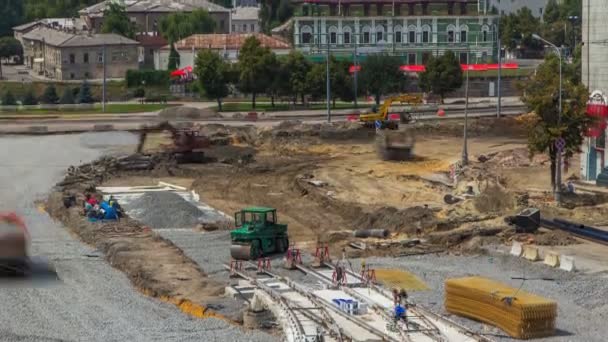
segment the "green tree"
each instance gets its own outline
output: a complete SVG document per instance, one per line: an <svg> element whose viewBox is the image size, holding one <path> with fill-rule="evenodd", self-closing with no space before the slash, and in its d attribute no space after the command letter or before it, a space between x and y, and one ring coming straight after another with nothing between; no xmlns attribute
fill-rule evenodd
<svg viewBox="0 0 608 342"><path fill-rule="evenodd" d="M272 54L269 48L261 46L260 42L254 35L246 39L239 52L238 58L239 78L238 87L241 92L252 94L252 108L256 108L256 95L265 91L270 84L272 80L270 73L268 62L268 56Z"/></svg>
<svg viewBox="0 0 608 342"><path fill-rule="evenodd" d="M393 92L399 92L405 81L405 76L399 69L401 65L401 61L399 57L380 54L376 55L370 55L361 65L360 79L363 86L368 92L374 96L376 104L380 104L381 96Z"/></svg>
<svg viewBox="0 0 608 342"><path fill-rule="evenodd" d="M446 94L461 87L463 82L463 73L459 62L451 51L447 51L442 57L431 57L425 65L425 72L420 74L419 83L420 88L426 92L430 92L440 96L442 104Z"/></svg>
<svg viewBox="0 0 608 342"><path fill-rule="evenodd" d="M523 48L542 49L542 44L532 38L532 33L538 33L541 28L540 21L535 17L533 15L529 8L523 7L514 14L512 13L507 16L502 16L500 26L502 43L509 51L513 51L519 44Z"/></svg>
<svg viewBox="0 0 608 342"><path fill-rule="evenodd" d="M560 19L560 6L558 6L558 4L556 0L549 0L545 8L543 15L543 21L548 24L552 24Z"/></svg>
<svg viewBox="0 0 608 342"><path fill-rule="evenodd" d="M330 99L335 107L337 98L346 101L352 101L354 98L352 82L348 74L348 68L350 63L341 62L332 57L330 60ZM327 94L327 67L325 63L321 63L319 64L314 64L307 75L308 93L315 99L325 98Z"/></svg>
<svg viewBox="0 0 608 342"><path fill-rule="evenodd" d="M74 98L73 91L68 87L66 87L60 100L59 101L60 104L74 104L75 100Z"/></svg>
<svg viewBox="0 0 608 342"><path fill-rule="evenodd" d="M113 33L134 39L136 30L135 24L131 22L126 12L125 6L118 2L111 1L107 3L107 7L104 11L104 18L101 30L102 33Z"/></svg>
<svg viewBox="0 0 608 342"><path fill-rule="evenodd" d="M0 21L0 36L7 36L12 34L12 27L21 24L24 20L24 7L23 0L2 0L0 3L0 18L2 18Z"/></svg>
<svg viewBox="0 0 608 342"><path fill-rule="evenodd" d="M304 103L304 96L307 90L307 75L311 67L311 63L306 59L302 53L295 51L291 51L287 57L284 66L289 72L289 78L286 89L293 97L294 105L296 102L299 95L302 99L302 103Z"/></svg>
<svg viewBox="0 0 608 342"><path fill-rule="evenodd" d="M286 21L293 16L293 6L289 0L280 0L280 2L277 11L277 18L281 23Z"/></svg>
<svg viewBox="0 0 608 342"><path fill-rule="evenodd" d="M178 52L175 48L174 44L171 44L170 52L169 54L168 69L172 71L178 69L180 64L180 56Z"/></svg>
<svg viewBox="0 0 608 342"><path fill-rule="evenodd" d="M229 90L228 86L231 72L230 65L226 62L216 53L210 50L203 50L198 52L195 63L195 72L198 79L199 87L208 98L215 99L218 104L219 111L222 111L222 99L229 94Z"/></svg>
<svg viewBox="0 0 608 342"><path fill-rule="evenodd" d="M306 76L306 83L307 87L306 91L313 99L317 100L325 96L326 92L326 65L323 63L315 63L308 72Z"/></svg>
<svg viewBox="0 0 608 342"><path fill-rule="evenodd" d="M55 86L53 84L49 84L46 88L43 94L40 99L41 102L45 104L55 104L57 103L59 99L56 90Z"/></svg>
<svg viewBox="0 0 608 342"><path fill-rule="evenodd" d="M346 61L335 61L332 65L332 85L331 83L332 96L334 103L335 108L335 99L338 98L343 101L350 102L354 100L354 91L353 78L349 72L350 62Z"/></svg>
<svg viewBox="0 0 608 342"><path fill-rule="evenodd" d="M20 0L24 3L25 9L25 17L26 21L31 21L44 18L69 18L78 16L78 10L91 5L98 3L98 0Z"/></svg>
<svg viewBox="0 0 608 342"><path fill-rule="evenodd" d="M581 84L575 84L569 77L565 77L563 82L561 123L558 123L559 93L559 59L553 54L546 58L544 63L539 66L534 76L521 85L524 94L522 100L534 115L533 119L529 124L528 147L531 154L548 153L551 161L551 175L552 185L555 185L555 173L557 152L555 146L556 138L564 138L566 145L563 153L566 158L570 158L578 152L583 142L583 133L592 122L586 114L586 103L588 99L589 93L585 86Z"/></svg>
<svg viewBox="0 0 608 342"><path fill-rule="evenodd" d="M10 90L7 90L4 94L2 98L2 105L7 106L13 106L17 105L16 99L15 98Z"/></svg>
<svg viewBox="0 0 608 342"><path fill-rule="evenodd" d="M202 9L198 9L190 13L180 12L170 14L161 20L159 28L161 35L171 43L174 43L193 34L213 33L216 27L216 23L206 10Z"/></svg>
<svg viewBox="0 0 608 342"><path fill-rule="evenodd" d="M89 83L87 81L83 81L83 82L80 87L80 89L78 93L78 103L87 104L93 103L95 102L92 96L92 95Z"/></svg>
<svg viewBox="0 0 608 342"><path fill-rule="evenodd" d="M34 93L32 88L30 88L25 94L22 100L22 104L25 105L37 105L38 103L38 101Z"/></svg>
<svg viewBox="0 0 608 342"><path fill-rule="evenodd" d="M16 39L12 37L2 37L0 40L0 57L5 59L13 56L17 56L22 57L23 55L23 49L21 43Z"/></svg>
<svg viewBox="0 0 608 342"><path fill-rule="evenodd" d="M263 62L266 66L269 72L268 77L270 78L268 86L266 90L267 95L271 98L271 104L274 109L275 105L275 98L282 95L286 94L286 88L288 87L289 79L289 72L285 66L285 63L278 59L274 53L266 55L265 59Z"/></svg>

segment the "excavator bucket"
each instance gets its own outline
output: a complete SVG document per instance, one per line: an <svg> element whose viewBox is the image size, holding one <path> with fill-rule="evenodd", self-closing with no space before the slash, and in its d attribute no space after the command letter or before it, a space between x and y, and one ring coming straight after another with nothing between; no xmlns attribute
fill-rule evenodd
<svg viewBox="0 0 608 342"><path fill-rule="evenodd" d="M230 249L231 257L236 260L250 260L252 259L251 254L251 246L249 245L245 245L233 244Z"/></svg>

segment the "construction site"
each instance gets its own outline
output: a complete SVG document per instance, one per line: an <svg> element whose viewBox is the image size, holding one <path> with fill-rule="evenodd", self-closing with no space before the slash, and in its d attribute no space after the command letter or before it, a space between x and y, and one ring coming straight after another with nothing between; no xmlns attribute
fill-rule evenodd
<svg viewBox="0 0 608 342"><path fill-rule="evenodd" d="M606 260L608 192L578 181L578 159L569 159L562 178L575 189L562 194L562 204L555 204L547 155L529 156L526 137L526 115L497 118L468 119L468 164L462 165L463 119L416 120L401 116L394 125L369 125L361 122L309 123L288 120L272 126L206 124L198 125L157 124L133 133L100 133L82 138L98 152L58 167L63 174L47 195L36 198L36 206L127 278L132 291L180 310L170 314L172 332L161 340L355 341L503 341L519 339L550 341L604 341L607 331L603 324L608 315ZM60 282L67 267L54 265ZM188 324L186 335L179 334L181 324ZM210 335L197 335L197 330L214 332Z"/></svg>

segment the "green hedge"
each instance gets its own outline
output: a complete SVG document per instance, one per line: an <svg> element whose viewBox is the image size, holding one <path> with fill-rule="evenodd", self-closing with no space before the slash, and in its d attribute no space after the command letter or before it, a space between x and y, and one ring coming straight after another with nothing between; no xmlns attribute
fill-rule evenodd
<svg viewBox="0 0 608 342"><path fill-rule="evenodd" d="M145 86L168 86L170 79L170 75L169 71L161 70L128 70L126 74L126 79L127 87L141 87L145 80Z"/></svg>

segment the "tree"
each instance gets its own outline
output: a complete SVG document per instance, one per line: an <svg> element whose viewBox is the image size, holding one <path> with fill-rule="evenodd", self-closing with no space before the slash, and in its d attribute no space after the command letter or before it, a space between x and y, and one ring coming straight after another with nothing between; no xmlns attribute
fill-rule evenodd
<svg viewBox="0 0 608 342"><path fill-rule="evenodd" d="M353 77L349 74L350 62L346 61L335 61L332 64L332 79L331 77L332 85L331 83L332 96L334 103L335 108L335 99L338 98L343 101L350 102L354 100L354 94Z"/></svg>
<svg viewBox="0 0 608 342"><path fill-rule="evenodd" d="M560 137L564 138L566 145L563 153L567 159L578 152L583 142L583 133L593 122L586 114L586 103L588 99L589 93L585 86L581 84L575 84L569 77L565 77L563 83L561 123L558 123L559 93L559 59L553 54L546 58L544 63L539 66L534 76L520 85L524 93L522 100L533 114L533 119L529 124L528 147L531 154L548 153L551 161L551 177L552 185L555 185L555 173L557 152L555 146L556 139Z"/></svg>
<svg viewBox="0 0 608 342"><path fill-rule="evenodd" d="M278 59L274 53L270 53L272 54L266 55L265 60L262 62L266 65L269 72L268 77L270 78L268 86L266 90L267 95L271 97L271 104L274 109L275 105L275 98L281 95L286 94L286 90L288 86L289 80L289 72L286 67L284 62Z"/></svg>
<svg viewBox="0 0 608 342"><path fill-rule="evenodd" d="M313 99L317 100L325 95L326 91L326 64L315 63L317 64L313 64L306 76L306 83L307 87L306 91Z"/></svg>
<svg viewBox="0 0 608 342"><path fill-rule="evenodd" d="M178 52L175 48L174 44L171 44L169 56L168 67L168 69L172 71L178 69L180 64L180 56Z"/></svg>
<svg viewBox="0 0 608 342"><path fill-rule="evenodd" d="M61 104L74 104L75 100L74 98L73 91L68 87L67 86L64 90L63 94L59 102Z"/></svg>
<svg viewBox="0 0 608 342"><path fill-rule="evenodd" d="M307 90L307 86L306 82L308 73L311 68L310 62L306 59L302 53L295 51L291 51L287 57L284 66L289 72L289 77L286 89L286 91L292 94L294 103L295 104L299 95L302 99L302 103L304 103L304 96Z"/></svg>
<svg viewBox="0 0 608 342"><path fill-rule="evenodd" d="M512 13L507 16L503 16L501 20L501 28L500 26L502 43L509 51L513 51L519 44L523 48L542 49L542 44L532 38L532 33L538 33L541 27L540 22L532 13L529 8L523 7L514 14Z"/></svg>
<svg viewBox="0 0 608 342"><path fill-rule="evenodd" d="M334 107L337 99L341 99L345 101L352 101L354 98L352 82L348 74L348 68L350 63L341 62L332 57L330 60L330 97ZM319 64L314 64L307 75L308 93L315 99L326 97L327 85L327 67L325 63L321 63Z"/></svg>
<svg viewBox="0 0 608 342"><path fill-rule="evenodd" d="M161 35L171 43L174 43L193 34L213 33L216 27L216 23L206 10L202 9L198 9L190 13L180 12L170 14L161 20L159 28Z"/></svg>
<svg viewBox="0 0 608 342"><path fill-rule="evenodd" d="M38 105L38 101L34 94L33 89L30 88L25 94L21 102L22 102L22 105Z"/></svg>
<svg viewBox="0 0 608 342"><path fill-rule="evenodd" d="M7 106L13 106L17 105L16 99L15 98L9 89L4 94L2 98L2 105Z"/></svg>
<svg viewBox="0 0 608 342"><path fill-rule="evenodd" d="M83 82L78 93L78 103L88 104L93 103L95 102L92 96L90 87L87 81L83 81Z"/></svg>
<svg viewBox="0 0 608 342"><path fill-rule="evenodd" d="M380 55L370 55L361 65L360 79L363 86L366 90L374 96L376 104L380 104L381 96L392 92L398 92L404 82L405 78L403 74L399 69L401 65L401 61L399 57L379 54Z"/></svg>
<svg viewBox="0 0 608 342"><path fill-rule="evenodd" d="M550 24L554 23L560 19L560 8L558 5L556 0L549 0L545 8L543 15L543 20L545 23Z"/></svg>
<svg viewBox="0 0 608 342"><path fill-rule="evenodd" d="M45 104L55 104L57 103L59 99L56 90L55 86L53 84L49 84L46 88L43 94L40 99L41 102Z"/></svg>
<svg viewBox="0 0 608 342"><path fill-rule="evenodd" d="M269 69L270 65L267 65L268 59L272 53L269 48L261 46L260 41L254 36L250 36L244 42L239 52L238 58L239 78L238 87L241 91L252 95L252 108L256 108L256 95L265 91L270 84L272 80Z"/></svg>
<svg viewBox="0 0 608 342"><path fill-rule="evenodd" d="M290 1L288 0L280 0L280 1L277 12L277 18L281 23L287 21L293 14L293 7Z"/></svg>
<svg viewBox="0 0 608 342"><path fill-rule="evenodd" d="M31 21L43 18L69 18L78 16L78 10L91 5L98 3L98 0L51 0L53 1L45 0L20 0L24 3L25 9L25 17L26 21Z"/></svg>
<svg viewBox="0 0 608 342"><path fill-rule="evenodd" d="M442 57L431 57L425 65L425 72L420 74L419 83L420 88L426 92L431 92L440 96L442 104L446 94L461 87L463 82L463 73L459 62L451 51L447 51Z"/></svg>
<svg viewBox="0 0 608 342"><path fill-rule="evenodd" d="M126 12L125 6L118 2L112 1L107 3L107 7L104 11L104 18L101 30L102 33L113 33L134 39L136 30L135 24L131 22Z"/></svg>
<svg viewBox="0 0 608 342"><path fill-rule="evenodd" d="M23 55L23 49L21 43L16 39L12 37L2 37L0 40L0 58L5 58L3 59L9 58L13 56L18 56L21 58Z"/></svg>
<svg viewBox="0 0 608 342"><path fill-rule="evenodd" d="M21 24L24 20L24 7L23 0L4 0L0 2L0 18L2 18L0 21L0 36L6 36L12 34L12 27Z"/></svg>
<svg viewBox="0 0 608 342"><path fill-rule="evenodd" d="M228 84L230 77L230 65L222 59L218 54L210 50L203 50L198 52L195 63L195 72L197 76L200 88L208 98L211 98L217 100L219 111L222 111L222 99L229 94Z"/></svg>

